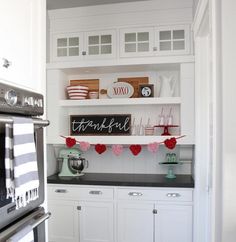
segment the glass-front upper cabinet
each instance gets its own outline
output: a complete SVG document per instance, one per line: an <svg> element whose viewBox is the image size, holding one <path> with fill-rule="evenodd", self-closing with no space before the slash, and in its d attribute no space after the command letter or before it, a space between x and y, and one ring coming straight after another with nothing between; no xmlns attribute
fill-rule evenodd
<svg viewBox="0 0 236 242"><path fill-rule="evenodd" d="M154 36L153 31L154 33L154 28L144 27L142 28L135 28L121 29L120 32L120 56L123 57L127 57L146 56L150 56L154 55L153 50Z"/></svg>
<svg viewBox="0 0 236 242"><path fill-rule="evenodd" d="M57 34L53 36L53 44L52 48L53 52L52 54L53 58L53 61L73 61L78 60L83 57L82 56L83 46L83 33L67 33L63 34Z"/></svg>
<svg viewBox="0 0 236 242"><path fill-rule="evenodd" d="M155 46L157 53L157 55L174 55L189 54L190 50L190 35L189 26L160 26L162 27L157 27L155 33Z"/></svg>
<svg viewBox="0 0 236 242"><path fill-rule="evenodd" d="M101 58L99 59L114 58L116 57L116 31L114 30L105 30L103 31L97 31L85 32L85 47L83 53L85 57L85 58L94 59Z"/></svg>

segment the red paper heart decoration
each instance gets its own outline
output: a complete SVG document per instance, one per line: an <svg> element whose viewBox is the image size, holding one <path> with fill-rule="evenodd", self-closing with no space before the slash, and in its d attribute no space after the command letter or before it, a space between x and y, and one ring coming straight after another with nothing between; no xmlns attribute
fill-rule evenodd
<svg viewBox="0 0 236 242"><path fill-rule="evenodd" d="M66 139L66 143L67 147L71 148L72 147L76 144L76 140L73 138L67 137Z"/></svg>
<svg viewBox="0 0 236 242"><path fill-rule="evenodd" d="M141 145L130 145L130 147L129 148L134 156L138 155L141 151L142 148Z"/></svg>
<svg viewBox="0 0 236 242"><path fill-rule="evenodd" d="M101 154L106 151L106 146L103 144L96 144L95 147L96 152L99 154Z"/></svg>
<svg viewBox="0 0 236 242"><path fill-rule="evenodd" d="M169 149L174 149L176 145L177 142L175 137L174 137L170 139L166 139L164 142L165 146Z"/></svg>

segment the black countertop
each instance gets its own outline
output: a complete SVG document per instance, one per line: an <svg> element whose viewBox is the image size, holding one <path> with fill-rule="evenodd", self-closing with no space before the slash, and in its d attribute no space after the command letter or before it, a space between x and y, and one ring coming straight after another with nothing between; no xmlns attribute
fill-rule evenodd
<svg viewBox="0 0 236 242"><path fill-rule="evenodd" d="M47 180L48 184L57 184L90 185L115 186L130 186L153 187L171 187L190 188L194 188L194 181L191 175L176 175L176 179L167 179L164 174L129 174L121 173L123 174L115 173L85 173L85 175L78 177L60 177L56 174L48 177Z"/></svg>

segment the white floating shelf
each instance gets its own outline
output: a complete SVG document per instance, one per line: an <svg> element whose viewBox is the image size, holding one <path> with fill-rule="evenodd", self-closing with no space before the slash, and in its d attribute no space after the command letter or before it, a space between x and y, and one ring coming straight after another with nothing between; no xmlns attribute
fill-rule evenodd
<svg viewBox="0 0 236 242"><path fill-rule="evenodd" d="M90 106L110 106L129 105L150 105L179 104L181 103L181 98L179 97L171 97L161 98L155 97L157 98L136 98L108 99L95 99L75 100L60 100L59 106L64 107L71 107Z"/></svg>
<svg viewBox="0 0 236 242"><path fill-rule="evenodd" d="M177 136L67 136L73 138L74 138L79 141L89 142L91 144L105 144L109 145L116 144L121 144L125 145L136 144L146 145L153 142L162 142L166 139L170 139L172 137L179 137ZM65 144L65 139L57 136L56 141L54 138L51 142L49 138L47 144ZM177 140L177 144L190 144L187 137L183 137L183 138Z"/></svg>

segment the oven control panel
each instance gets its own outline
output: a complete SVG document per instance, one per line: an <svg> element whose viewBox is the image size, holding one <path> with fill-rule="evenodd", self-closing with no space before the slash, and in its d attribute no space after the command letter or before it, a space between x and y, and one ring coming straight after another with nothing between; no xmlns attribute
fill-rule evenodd
<svg viewBox="0 0 236 242"><path fill-rule="evenodd" d="M44 109L43 95L38 93L31 92L27 90L0 83L0 113L15 113L32 116L38 116L43 115Z"/></svg>

